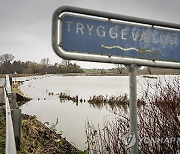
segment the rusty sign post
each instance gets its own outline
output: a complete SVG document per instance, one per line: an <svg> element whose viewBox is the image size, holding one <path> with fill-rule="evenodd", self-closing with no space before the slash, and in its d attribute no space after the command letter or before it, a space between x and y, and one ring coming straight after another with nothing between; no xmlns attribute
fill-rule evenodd
<svg viewBox="0 0 180 154"><path fill-rule="evenodd" d="M64 6L57 9L54 13L52 23L52 46L56 54L64 59L86 61L120 64L124 64L129 66L130 80L130 131L135 133L135 135L138 139L137 126L137 87L136 76L137 66L149 66L153 67L176 68L180 68L180 25L150 20L119 15L73 7L68 7ZM138 141L131 149L131 153L135 154L138 153Z"/></svg>

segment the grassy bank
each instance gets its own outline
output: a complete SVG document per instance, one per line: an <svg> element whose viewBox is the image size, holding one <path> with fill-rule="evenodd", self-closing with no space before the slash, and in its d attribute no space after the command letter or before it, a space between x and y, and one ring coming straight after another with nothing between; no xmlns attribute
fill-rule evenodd
<svg viewBox="0 0 180 154"><path fill-rule="evenodd" d="M24 153L36 153L38 154L43 153L54 154L52 153L63 154L74 154L85 153L79 150L68 142L65 138L62 138L61 134L56 133L55 128L53 127L48 128L48 127L37 120L35 116L26 115L22 115L21 134L21 145L20 149L22 149L18 152L19 154ZM16 82L13 86L13 91L22 95L23 96L24 95L19 89L20 83Z"/></svg>
<svg viewBox="0 0 180 154"><path fill-rule="evenodd" d="M21 95L25 95L21 92L23 91L20 91L19 87L21 83L20 82L16 82L14 83L13 84L12 89L14 93L17 93Z"/></svg>
<svg viewBox="0 0 180 154"><path fill-rule="evenodd" d="M23 154L34 153L39 154L43 153L54 154L52 153L61 154L79 154L83 153L75 147L70 144L66 139L62 138L61 134L57 134L54 129L50 129L46 126L37 120L36 117L28 115L22 115L21 134L21 142L20 151L18 151L18 154ZM0 152L1 154L5 153L5 137L6 131L5 116L4 112L2 108L0 108Z"/></svg>
<svg viewBox="0 0 180 154"><path fill-rule="evenodd" d="M6 132L5 125L5 114L2 108L2 106L0 106L0 152L1 154L5 153L5 130Z"/></svg>
<svg viewBox="0 0 180 154"><path fill-rule="evenodd" d="M61 154L75 154L82 153L82 152L69 143L66 139L61 136L61 134L56 133L53 127L50 129L46 126L37 120L36 117L28 115L22 115L22 119L21 138L21 151L18 153L39 153L37 154L43 153L54 154L52 153Z"/></svg>
<svg viewBox="0 0 180 154"><path fill-rule="evenodd" d="M20 151L18 151L18 154L23 154L34 153L39 154L43 153L54 154L52 153L61 154L81 154L86 153L79 150L74 146L67 141L66 139L61 136L61 134L57 133L53 124L52 123L52 127L50 123L50 128L49 128L44 124L37 120L35 116L26 115L22 114L21 117L21 138ZM5 113L4 109L0 105L0 153L5 153L5 133L6 135ZM23 95L21 91L19 89L19 84L15 83L13 90Z"/></svg>

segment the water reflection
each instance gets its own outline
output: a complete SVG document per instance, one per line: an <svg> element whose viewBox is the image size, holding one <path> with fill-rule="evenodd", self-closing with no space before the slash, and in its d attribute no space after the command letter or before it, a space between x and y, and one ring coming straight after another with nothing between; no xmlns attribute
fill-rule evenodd
<svg viewBox="0 0 180 154"><path fill-rule="evenodd" d="M74 96L70 96L70 95L63 92L61 92L57 95L59 95L60 101L61 102L71 101L72 102L76 104L77 107L79 103L89 103L90 105L90 107L95 107L99 109L106 107L107 108L113 110L119 108L123 108L126 112L127 110L127 109L129 105L129 99L127 94L123 95L115 96L111 96L109 97L108 95L104 96L103 95L95 96L97 95L92 96L88 99L87 100L82 98L78 98L80 97L78 95Z"/></svg>
<svg viewBox="0 0 180 154"><path fill-rule="evenodd" d="M80 100L78 95L74 96L70 96L70 95L63 92L59 92L61 93L55 94L59 96L61 104L62 103L64 103L68 101L72 101L71 102L76 104L77 107L79 104L80 103L89 103L90 105L90 107L94 107L100 109L104 108L109 109L114 112L115 111L121 109L123 109L126 113L129 107L129 98L127 94L116 96L110 96L106 95L106 96L101 95L97 96L96 95L92 96L88 99L87 100L82 98L80 98ZM143 106L145 105L145 101L141 98L137 100L137 103L138 107Z"/></svg>

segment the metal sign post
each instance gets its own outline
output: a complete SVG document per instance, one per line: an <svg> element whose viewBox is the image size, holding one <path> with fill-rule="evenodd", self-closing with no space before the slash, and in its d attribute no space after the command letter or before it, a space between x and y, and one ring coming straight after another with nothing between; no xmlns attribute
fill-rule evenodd
<svg viewBox="0 0 180 154"><path fill-rule="evenodd" d="M138 138L137 121L137 78L136 80L137 73L137 69L138 69L136 65L130 65L129 67L128 65L129 71L129 80L130 96L130 133L134 133L136 140L135 144L131 147L130 147L131 149L130 150L132 154L138 154Z"/></svg>

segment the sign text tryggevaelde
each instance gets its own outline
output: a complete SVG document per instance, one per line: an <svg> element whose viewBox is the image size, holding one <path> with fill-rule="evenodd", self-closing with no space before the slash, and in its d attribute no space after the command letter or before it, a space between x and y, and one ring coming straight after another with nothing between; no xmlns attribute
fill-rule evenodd
<svg viewBox="0 0 180 154"><path fill-rule="evenodd" d="M60 31L62 36L62 39L60 43L63 49L68 52L76 52L92 54L107 55L136 58L141 59L156 60L167 61L180 62L180 32L172 30L167 29L155 28L149 26L133 24L121 22L117 22L103 19L99 20L92 18L88 16L88 18L65 14L61 18L62 22L62 26Z"/></svg>

